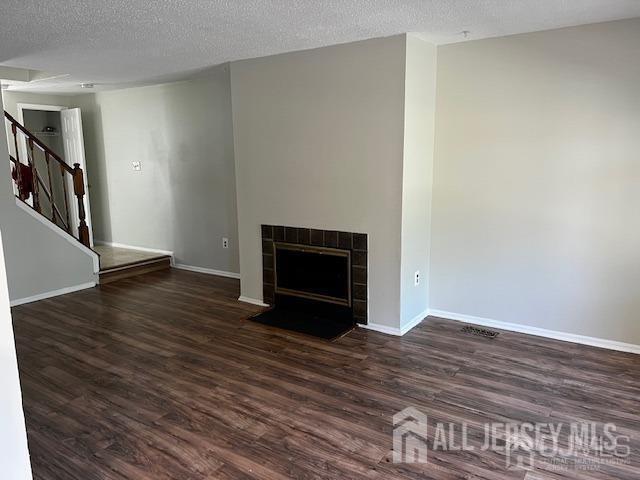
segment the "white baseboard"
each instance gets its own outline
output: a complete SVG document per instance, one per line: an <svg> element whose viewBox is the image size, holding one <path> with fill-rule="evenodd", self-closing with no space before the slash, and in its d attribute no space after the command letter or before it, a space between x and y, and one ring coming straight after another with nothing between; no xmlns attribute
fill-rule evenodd
<svg viewBox="0 0 640 480"><path fill-rule="evenodd" d="M401 336L402 334L400 329L395 327L391 327L379 324L371 323L366 324L358 324L359 327L370 330L390 335Z"/></svg>
<svg viewBox="0 0 640 480"><path fill-rule="evenodd" d="M429 310L427 309L417 315L404 325L401 325L400 330L402 336L418 325L429 315Z"/></svg>
<svg viewBox="0 0 640 480"><path fill-rule="evenodd" d="M238 301L245 303L246 303L263 307L269 307L269 305L259 300L244 296L239 296Z"/></svg>
<svg viewBox="0 0 640 480"><path fill-rule="evenodd" d="M610 340L550 330L524 325L511 323L480 317L473 316L440 310L430 309L428 315L443 318L488 327L558 340L613 350L631 353L640 354L640 345L631 344Z"/></svg>
<svg viewBox="0 0 640 480"><path fill-rule="evenodd" d="M97 282L89 282L82 284L42 293L28 297L23 298L10 301L10 306L12 307L34 302L37 301L62 295L86 289L95 287Z"/></svg>
<svg viewBox="0 0 640 480"><path fill-rule="evenodd" d="M395 327L391 327L384 325L372 323L364 324L358 324L360 327L374 331L386 334L397 336L403 336L420 323L428 316L429 312L430 311L426 310L417 315L404 325L399 328Z"/></svg>
<svg viewBox="0 0 640 480"><path fill-rule="evenodd" d="M201 267L193 266L182 264L174 264L173 267L177 269L212 275L217 276L231 278L236 279L240 279L240 274L238 273L218 270Z"/></svg>
<svg viewBox="0 0 640 480"><path fill-rule="evenodd" d="M171 251L152 248L136 246L132 245L125 244L100 240L94 240L94 244L98 245L102 245L125 249L136 250L144 252L152 253L156 253L173 257L173 252Z"/></svg>

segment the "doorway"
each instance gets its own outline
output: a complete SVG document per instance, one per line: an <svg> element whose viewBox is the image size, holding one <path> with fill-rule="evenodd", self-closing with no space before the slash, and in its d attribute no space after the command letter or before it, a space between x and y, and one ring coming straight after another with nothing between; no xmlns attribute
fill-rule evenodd
<svg viewBox="0 0 640 480"><path fill-rule="evenodd" d="M28 130L35 134L38 140L53 151L71 167L78 163L84 174L84 207L89 234L90 247L94 246L90 209L87 171L85 157L84 142L80 109L60 106L17 103L18 121ZM79 213L78 201L73 194L73 179L68 175L63 175L55 162L48 162L43 152L35 148L32 159L42 179L42 190L48 192L39 197L42 214L64 229L64 222L69 225L73 236L78 237ZM23 136L20 142L21 158L29 158L31 153L27 148L26 141Z"/></svg>

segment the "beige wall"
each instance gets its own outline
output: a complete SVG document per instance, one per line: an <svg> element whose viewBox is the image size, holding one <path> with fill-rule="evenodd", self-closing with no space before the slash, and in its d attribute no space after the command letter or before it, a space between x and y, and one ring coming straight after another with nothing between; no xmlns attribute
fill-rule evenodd
<svg viewBox="0 0 640 480"><path fill-rule="evenodd" d="M640 294L640 229L638 218L640 199L640 64L637 51L640 44L640 19L442 46L438 51L438 82L430 308L636 344L640 344Z"/></svg>
<svg viewBox="0 0 640 480"><path fill-rule="evenodd" d="M431 211L435 117L436 73L436 47L412 35L406 35L405 95L404 102L404 139L402 199L401 304L401 325L407 325L425 317L428 309L429 275L429 261L431 230ZM419 272L419 284L415 285L415 272Z"/></svg>
<svg viewBox="0 0 640 480"><path fill-rule="evenodd" d="M405 36L399 36L231 63L232 91L240 244L241 288L243 296L262 300L262 273L260 224L274 224L360 232L369 234L369 322L399 328L400 300L400 248Z"/></svg>
<svg viewBox="0 0 640 480"><path fill-rule="evenodd" d="M216 68L204 79L80 96L74 100L82 109L95 239L123 244L174 251L176 263L235 273L239 271L230 83L228 65ZM133 170L132 161L140 161L142 168L138 173ZM230 238L229 249L222 249L222 237Z"/></svg>

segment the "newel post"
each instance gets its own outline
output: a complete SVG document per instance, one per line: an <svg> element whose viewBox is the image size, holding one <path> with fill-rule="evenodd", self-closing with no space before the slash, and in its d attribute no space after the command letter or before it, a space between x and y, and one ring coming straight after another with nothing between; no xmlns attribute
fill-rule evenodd
<svg viewBox="0 0 640 480"><path fill-rule="evenodd" d="M77 198L78 204L78 218L79 216L78 234L80 242L85 246L90 247L89 232L86 222L86 215L83 198L85 194L84 185L84 180L83 171L78 163L74 163L73 178L74 193Z"/></svg>

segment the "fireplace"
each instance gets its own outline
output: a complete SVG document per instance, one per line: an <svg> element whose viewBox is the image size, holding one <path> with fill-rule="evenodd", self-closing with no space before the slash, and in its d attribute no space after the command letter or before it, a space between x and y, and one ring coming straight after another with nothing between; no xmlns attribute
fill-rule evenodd
<svg viewBox="0 0 640 480"><path fill-rule="evenodd" d="M351 307L351 281L350 277L351 263L351 254L349 250L274 242L274 286L275 294L293 296L331 303Z"/></svg>
<svg viewBox="0 0 640 480"><path fill-rule="evenodd" d="M313 334L321 326L331 325L336 322L351 327L357 323L367 324L368 239L366 234L349 232L269 225L262 225L263 301L273 307L269 313L261 316L265 323L278 326L276 322L270 322L276 317L286 317L287 328Z"/></svg>

